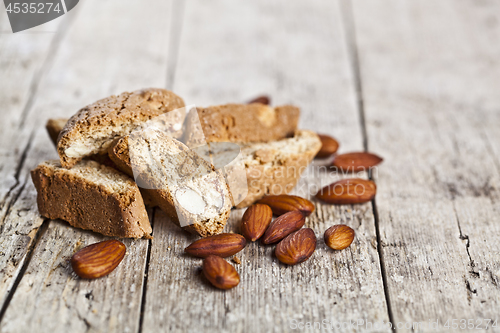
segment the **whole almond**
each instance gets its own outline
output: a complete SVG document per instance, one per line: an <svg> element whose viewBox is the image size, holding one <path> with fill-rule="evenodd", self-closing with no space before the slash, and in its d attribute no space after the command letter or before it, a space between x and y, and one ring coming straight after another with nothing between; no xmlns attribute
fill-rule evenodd
<svg viewBox="0 0 500 333"><path fill-rule="evenodd" d="M197 240L187 247L185 248L185 252L193 256L204 258L210 255L214 255L222 257L228 257L235 254L243 249L246 245L245 237L238 234L230 233L224 233Z"/></svg>
<svg viewBox="0 0 500 333"><path fill-rule="evenodd" d="M338 168L343 171L348 172L358 172L369 171L369 169L381 163L383 160L382 158L374 154L366 152L355 152L353 153L349 153L343 154L336 156L334 160L332 165Z"/></svg>
<svg viewBox="0 0 500 333"><path fill-rule="evenodd" d="M315 210L314 204L310 201L304 198L297 196L282 194L284 195L269 195L264 197L257 202L270 206L274 215L279 216L291 211L296 210L300 211L303 215L308 216Z"/></svg>
<svg viewBox="0 0 500 333"><path fill-rule="evenodd" d="M330 156L336 153L338 149L339 145L338 141L333 138L330 136L322 134L318 134L319 137L321 141L322 145L315 157L318 158L325 158Z"/></svg>
<svg viewBox="0 0 500 333"><path fill-rule="evenodd" d="M249 101L248 104L257 103L263 104L265 105L269 105L270 103L270 98L267 96L263 95L258 97L257 97Z"/></svg>
<svg viewBox="0 0 500 333"><path fill-rule="evenodd" d="M95 279L109 274L117 267L124 257L126 250L125 244L117 240L109 240L90 245L80 250L73 255L70 262L75 273L80 277L86 279Z"/></svg>
<svg viewBox="0 0 500 333"><path fill-rule="evenodd" d="M211 284L220 289L230 289L238 285L240 281L239 275L233 266L225 260L217 256L211 255L204 259L202 268L205 276L210 282Z"/></svg>
<svg viewBox="0 0 500 333"><path fill-rule="evenodd" d="M247 239L253 242L260 238L264 233L268 227L272 220L272 212L271 208L267 205L261 204L254 204L247 209L244 214L242 218L241 232Z"/></svg>
<svg viewBox="0 0 500 333"><path fill-rule="evenodd" d="M287 236L291 233L300 229L305 223L305 216L299 211L295 210L284 214L278 217L272 222L262 238L263 244L270 244L275 243L281 240Z"/></svg>
<svg viewBox="0 0 500 333"><path fill-rule="evenodd" d="M314 253L316 246L316 237L313 230L309 228L304 228L289 235L285 238L276 246L275 253L276 257L283 263L290 265L298 264L306 260Z"/></svg>
<svg viewBox="0 0 500 333"><path fill-rule="evenodd" d="M339 224L341 225L335 225L329 228L325 231L324 238L326 245L335 250L342 250L350 246L354 239L355 233L353 229L346 225Z"/></svg>
<svg viewBox="0 0 500 333"><path fill-rule="evenodd" d="M316 195L317 198L327 203L340 205L347 204L361 204L372 200L376 194L376 185L374 182L367 180L354 178L352 179L344 179L333 183L320 190Z"/></svg>

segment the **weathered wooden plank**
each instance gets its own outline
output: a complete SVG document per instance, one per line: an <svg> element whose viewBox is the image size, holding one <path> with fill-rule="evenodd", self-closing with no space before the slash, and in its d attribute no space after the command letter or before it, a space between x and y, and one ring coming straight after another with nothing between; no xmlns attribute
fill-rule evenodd
<svg viewBox="0 0 500 333"><path fill-rule="evenodd" d="M40 76L50 63L50 58L57 48L57 41L63 28L73 19L73 14L52 21L43 26L36 27L27 32L12 35L7 17L2 14L6 18L0 22L0 50L0 70L1 74L0 89L1 118L0 127L0 268L0 304L4 304L5 300L17 277L27 254L33 246L36 232L43 220L31 209L33 205L33 189L30 184L26 189L27 173L21 171L25 162L26 154L32 134L32 129L20 130L19 126L26 110L35 98ZM8 217L10 213L17 218L17 223L10 223Z"/></svg>
<svg viewBox="0 0 500 333"><path fill-rule="evenodd" d="M376 322L388 321L376 243L374 220L370 204L353 207L333 207L316 202L317 211L307 219L306 225L314 229L318 239L318 249L309 261L293 268L281 265L273 255L274 247L251 243L237 255L242 264L235 266L241 277L241 284L233 290L223 292L212 288L200 274L201 260L187 257L182 250L195 239L172 225L163 213L157 213L147 283L143 331L220 331L224 332L263 331L288 331L294 323L328 320L335 323L361 319ZM262 93L270 94L275 104L290 102L302 107L301 126L332 134L339 138L343 150L362 150L362 133L356 106L353 80L348 58L338 2L322 2L284 1L276 2L188 1L186 5L175 88L190 103L201 105L242 101ZM357 237L350 249L334 253L322 242L323 233L330 225L344 222L356 229ZM321 184L325 185L338 177L320 168L322 163L316 162L294 192L309 198ZM243 210L233 210L225 231L236 233ZM346 332L355 330L346 328L330 330Z"/></svg>
<svg viewBox="0 0 500 333"><path fill-rule="evenodd" d="M80 279L74 274L69 261L74 252L83 247L107 239L99 235L76 229L61 221L51 221L48 229L37 246L32 259L9 306L2 324L2 332L22 332L37 331L42 327L43 331L58 332L83 332L87 331L98 332L108 331L113 332L138 332L138 315L141 304L141 294L148 242L143 240L123 240L127 248L127 254L116 270L106 277L95 280Z"/></svg>
<svg viewBox="0 0 500 333"><path fill-rule="evenodd" d="M498 44L491 41L500 36L500 29L496 23L499 17L499 3L492 1L427 1L411 2L389 1L355 1L353 5L368 136L369 148L385 157L385 165L379 169L377 206L390 303L395 323L422 322L419 332L435 331L427 325L429 320L439 320L440 328L450 319L498 319L500 289L498 285L499 270L498 195L500 182L498 163L498 135L500 99L498 95L500 69ZM412 331L406 327L397 331Z"/></svg>
<svg viewBox="0 0 500 333"><path fill-rule="evenodd" d="M53 55L52 65L41 77L36 100L26 113L26 118L19 131L33 132L32 144L27 149L25 162L18 174L28 180L28 171L41 161L58 157L43 128L47 117L68 117L85 105L108 95L150 86L157 87L165 86L170 65L168 56L171 31L170 17L177 14L172 11L172 1L160 1L146 5L139 1L131 1L125 5L120 1L84 1L75 8L78 13L76 20L68 29L60 43L59 52ZM72 254L78 242L88 244L106 238L77 230L72 231L64 224L51 221L47 231L35 251L27 269L28 275L22 278L3 318L2 325L10 331L19 331L43 323L55 331L137 331L140 317L144 268L147 252L148 240L127 241L129 254L128 261L118 273L90 283L80 281L66 269L68 257ZM30 222L38 218L36 208L36 198L32 183L29 179L18 200L12 206L3 226L14 233L18 230L31 235ZM11 258L24 259L26 250L22 248L13 248L4 260L8 262ZM50 252L61 253L50 261L46 260L45 244L50 244ZM88 300L85 296L90 289L95 290L93 299ZM17 322L23 322L25 326L17 328ZM54 271L63 275L54 278ZM46 281L54 281L49 288ZM101 294L98 298L96 292Z"/></svg>

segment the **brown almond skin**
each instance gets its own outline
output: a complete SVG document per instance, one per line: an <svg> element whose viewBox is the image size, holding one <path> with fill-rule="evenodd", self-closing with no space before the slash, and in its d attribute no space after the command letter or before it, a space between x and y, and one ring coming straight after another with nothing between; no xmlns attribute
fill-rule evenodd
<svg viewBox="0 0 500 333"><path fill-rule="evenodd" d="M196 241L187 247L185 248L185 252L193 256L204 258L210 255L215 255L221 257L228 257L237 253L243 249L246 245L246 239L242 235L231 233L224 233L207 237Z"/></svg>
<svg viewBox="0 0 500 333"><path fill-rule="evenodd" d="M80 277L86 279L95 279L109 274L120 264L126 252L126 246L121 242L117 240L109 240L90 245L80 250L73 255L70 262L75 273Z"/></svg>
<svg viewBox="0 0 500 333"><path fill-rule="evenodd" d="M220 289L230 289L238 285L240 281L239 275L233 266L225 260L217 256L211 255L204 259L202 268L205 276L210 282L211 284Z"/></svg>
<svg viewBox="0 0 500 333"><path fill-rule="evenodd" d="M279 216L291 211L296 210L301 211L304 216L309 216L315 209L314 204L310 201L304 198L298 196L288 195L282 194L284 195L269 195L262 198L257 203L265 204L269 206L272 210L274 215Z"/></svg>
<svg viewBox="0 0 500 333"><path fill-rule="evenodd" d="M382 158L374 154L366 152L355 152L338 155L336 156L332 164L332 166L336 167L345 172L359 172L368 171L372 168L381 163L383 160Z"/></svg>
<svg viewBox="0 0 500 333"><path fill-rule="evenodd" d="M337 205L352 204L359 204L371 201L376 196L376 184L372 181L356 178L344 179L333 183L323 188L316 194L316 198L324 202Z"/></svg>
<svg viewBox="0 0 500 333"><path fill-rule="evenodd" d="M283 263L290 265L295 265L305 261L313 254L316 248L316 242L317 240L313 230L309 228L305 228L297 231L289 235L285 238L276 246L275 253L276 257Z"/></svg>
<svg viewBox="0 0 500 333"><path fill-rule="evenodd" d="M270 244L275 243L281 240L287 236L291 233L298 230L304 226L305 222L305 216L299 211L295 210L284 214L275 219L270 225L266 231L262 239L263 244Z"/></svg>
<svg viewBox="0 0 500 333"><path fill-rule="evenodd" d="M273 214L271 209L268 205L260 204L254 204L247 209L244 214L242 218L241 232L245 238L253 242L260 238L264 233L271 223Z"/></svg>
<svg viewBox="0 0 500 333"><path fill-rule="evenodd" d="M319 137L321 141L322 145L320 149L315 157L318 158L326 158L336 153L339 147L339 142L330 136L322 134L318 134Z"/></svg>
<svg viewBox="0 0 500 333"><path fill-rule="evenodd" d="M264 95L257 97L249 101L248 104L257 103L258 103L266 105L270 105L270 98L268 96Z"/></svg>
<svg viewBox="0 0 500 333"><path fill-rule="evenodd" d="M341 225L335 225L326 230L324 236L325 243L331 248L335 250L342 250L350 246L354 239L355 233L353 229L346 225L339 224Z"/></svg>

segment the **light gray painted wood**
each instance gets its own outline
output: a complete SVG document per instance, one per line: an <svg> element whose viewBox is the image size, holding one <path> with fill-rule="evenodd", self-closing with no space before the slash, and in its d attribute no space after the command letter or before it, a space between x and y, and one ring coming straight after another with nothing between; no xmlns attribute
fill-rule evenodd
<svg viewBox="0 0 500 333"><path fill-rule="evenodd" d="M111 94L147 87L162 87L166 84L169 67L170 16L174 14L171 1L157 1L154 12L141 1L128 2L125 7L121 1L84 1L74 9L79 13L62 38L59 49L53 56L50 67L46 68L40 80L37 96L32 107L27 112L22 131L33 132L32 144L26 150L26 160L18 172L26 180L29 176L29 170L44 160L58 157L43 127L48 118L70 116L83 106ZM142 288L148 244L148 240L126 241L129 253L124 267L120 271L105 278L90 282L80 281L67 268L67 260L73 253L77 243L88 244L107 238L73 229L55 221L49 221L48 229L37 246L27 269L27 274L21 280L2 321L2 330L21 332L29 328L35 328L42 324L54 331L138 331L142 296ZM36 210L36 197L32 182L28 180L18 199L12 206L3 226L23 241L28 236L32 237L41 221ZM7 249L5 261L18 268L26 256L27 249L6 244ZM48 259L47 248L57 256ZM95 298L89 299L85 297L91 290ZM17 137L12 133L11 140Z"/></svg>
<svg viewBox="0 0 500 333"><path fill-rule="evenodd" d="M371 205L337 208L316 203L317 211L308 219L306 226L313 228L318 238L318 248L311 260L294 267L285 267L273 255L274 247L252 243L236 255L242 263L235 266L241 277L241 285L229 291L216 290L199 274L202 260L188 257L182 252L196 237L188 235L172 225L163 213L157 213L147 283L143 331L214 331L233 332L290 330L295 319L299 322L348 322L354 320L388 321L377 250L373 215ZM276 104L289 102L302 107L301 126L329 133L339 138L343 150L362 150L362 133L355 102L354 89L338 2L323 2L283 1L277 2L187 1L174 88L189 103L200 105L244 101L262 93L269 94ZM322 242L323 233L330 225L344 222L356 230L357 238L349 250L333 252ZM319 169L322 162L316 162L295 192L309 198L309 191L339 178ZM225 232L237 232L243 210L233 210ZM355 331L351 329L334 330L338 332Z"/></svg>
<svg viewBox="0 0 500 333"><path fill-rule="evenodd" d="M384 261L386 269L390 302L395 323L439 321L441 326L449 319L497 319L500 312L499 259L498 189L500 184L498 163L499 87L500 68L498 64L500 49L495 41L500 35L498 2L490 1L360 1L354 0L354 15L369 144L369 149L385 157L384 165L379 168L377 205ZM436 331L425 325L416 331L424 332ZM398 332L412 331L403 327Z"/></svg>
<svg viewBox="0 0 500 333"><path fill-rule="evenodd" d="M73 228L63 221L51 221L48 229L37 246L29 266L22 279L10 304L2 323L2 332L34 332L40 330L44 332L137 332L146 257L148 242L143 240L122 240L128 249L125 257L118 267L108 276L94 280L86 280L78 278L73 271L69 261L74 252L85 246L107 239L103 236Z"/></svg>
<svg viewBox="0 0 500 333"><path fill-rule="evenodd" d="M2 305L32 250L42 220L37 214L34 189L27 172L42 160L57 157L42 127L47 118L72 115L79 107L110 94L150 86L171 86L190 103L202 105L244 101L264 92L276 103L295 103L303 108L301 127L329 133L340 139L342 152L364 149L347 44L357 42L369 148L386 159L376 174L378 186L377 206L391 311L395 324L433 320L495 318L500 311L499 187L500 183L500 122L498 85L500 50L499 4L494 1L361 1L353 0L354 31L344 31L339 2L245 2L216 1L158 2L154 12L142 2L86 1L61 19L40 27L40 31L56 31L61 24L65 29L58 34L48 33L0 34L0 97L2 121L0 125L0 271L0 300ZM300 322L366 320L376 323L389 320L381 277L372 205L335 208L315 202L317 210L306 222L318 236L318 249L309 261L296 267L284 267L272 256L273 248L250 243L238 256L241 285L228 292L213 289L200 273L201 260L185 256L182 249L196 238L177 229L159 210L156 214L150 264L146 269L148 241L125 240L129 252L118 269L106 278L88 282L76 278L68 265L69 256L80 247L106 238L71 228L59 221L48 221L38 234L40 238L1 323L1 331L18 332L43 328L49 331L139 331L144 269L148 272L142 332L173 330L196 331L279 331L289 329L292 318ZM322 243L323 230L336 223L345 223L356 229L357 237L350 249L334 253ZM339 178L320 169L326 161L315 161L294 193L309 196L306 189L317 188ZM226 230L237 232L242 211L234 210ZM1 31L10 29L5 19L0 19ZM182 36L175 28L183 21ZM417 332L432 331L421 325Z"/></svg>
<svg viewBox="0 0 500 333"><path fill-rule="evenodd" d="M6 14L2 13L5 18L0 25L0 78L0 103L1 107L0 136L0 267L1 273L0 278L0 304L3 304L19 273L28 252L32 249L37 229L43 221L33 209L33 186L28 180L24 167L28 150L32 144L32 136L34 127L24 127L20 124L26 116L25 111L36 97L39 80L44 70L50 63L50 58L57 48L57 41L63 28L72 20L73 14L50 22L44 27L35 27L28 33L12 34ZM45 32L46 31L58 31L57 33Z"/></svg>

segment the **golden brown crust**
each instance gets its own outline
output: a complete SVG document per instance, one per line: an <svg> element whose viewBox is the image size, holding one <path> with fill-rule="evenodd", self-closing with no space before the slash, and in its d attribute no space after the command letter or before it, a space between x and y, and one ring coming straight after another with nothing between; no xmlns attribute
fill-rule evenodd
<svg viewBox="0 0 500 333"><path fill-rule="evenodd" d="M285 138L293 135L297 127L300 111L298 107L287 105L274 108L258 103L251 104L230 104L201 108L197 108L198 118L191 114L188 118L187 126L184 140L189 147L194 147L200 144L200 124L206 142L268 142Z"/></svg>
<svg viewBox="0 0 500 333"><path fill-rule="evenodd" d="M117 140L112 144L108 150L108 155L111 160L115 164L118 169L133 178L133 173L130 161L130 158L128 148L128 135Z"/></svg>
<svg viewBox="0 0 500 333"><path fill-rule="evenodd" d="M37 200L38 208L41 215L48 218L65 220L75 227L94 231L107 236L117 237L138 238L144 237L149 238L152 231L140 192L135 183L128 177L111 168L100 165L93 161L82 161L74 168L78 170L68 170L61 167L58 162L49 161L41 164L30 173L38 193ZM122 188L117 190L117 186Z"/></svg>
<svg viewBox="0 0 500 333"><path fill-rule="evenodd" d="M144 122L167 112L184 107L184 102L180 97L169 91L162 89L145 89L130 93L126 92L119 95L105 98L83 108L70 118L60 134L58 140L57 148L61 163L65 168L70 168L84 157L99 153L105 153L112 141L127 134Z"/></svg>

